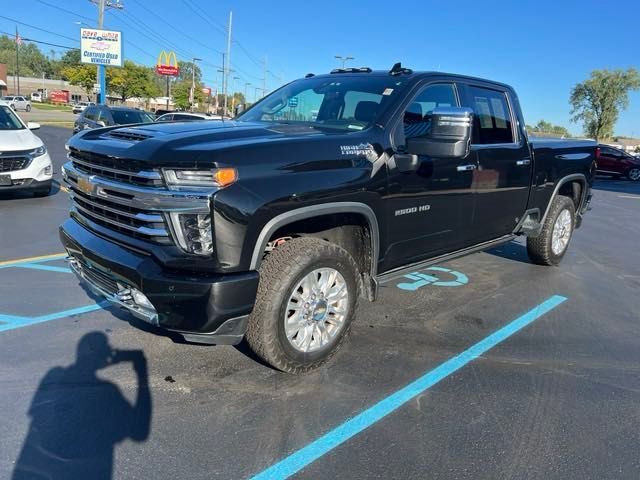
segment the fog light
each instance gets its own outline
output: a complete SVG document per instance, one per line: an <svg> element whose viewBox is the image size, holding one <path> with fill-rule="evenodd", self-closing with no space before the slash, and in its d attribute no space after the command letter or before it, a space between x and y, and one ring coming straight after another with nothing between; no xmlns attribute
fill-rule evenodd
<svg viewBox="0 0 640 480"><path fill-rule="evenodd" d="M52 165L48 165L41 171L41 175L45 175L48 176L52 175Z"/></svg>
<svg viewBox="0 0 640 480"><path fill-rule="evenodd" d="M132 288L131 291L131 295L134 302L139 306L150 310L154 310L154 307L148 299L143 293L136 289Z"/></svg>
<svg viewBox="0 0 640 480"><path fill-rule="evenodd" d="M213 253L213 247L211 217L209 214L189 214L172 212L170 216L178 245L184 250L190 253L201 255L209 255Z"/></svg>

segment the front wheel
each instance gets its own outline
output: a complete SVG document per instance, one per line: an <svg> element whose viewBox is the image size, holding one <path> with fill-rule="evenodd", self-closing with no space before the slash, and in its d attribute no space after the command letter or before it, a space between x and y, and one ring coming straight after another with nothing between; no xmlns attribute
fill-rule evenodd
<svg viewBox="0 0 640 480"><path fill-rule="evenodd" d="M627 178L632 181L640 181L640 167L634 167L627 171Z"/></svg>
<svg viewBox="0 0 640 480"><path fill-rule="evenodd" d="M27 105L25 109L27 111L25 112L30 112L31 110L31 106L29 105Z"/></svg>
<svg viewBox="0 0 640 480"><path fill-rule="evenodd" d="M540 234L536 237L527 237L527 252L530 259L535 263L542 265L558 265L565 254L575 226L575 207L573 201L568 197L560 195L553 199L550 209L542 227Z"/></svg>
<svg viewBox="0 0 640 480"><path fill-rule="evenodd" d="M278 247L267 256L260 267L260 281L255 307L250 317L246 340L252 350L265 361L276 368L289 373L303 373L321 366L335 354L348 333L355 314L359 289L358 269L352 256L341 247L316 238L295 238Z"/></svg>

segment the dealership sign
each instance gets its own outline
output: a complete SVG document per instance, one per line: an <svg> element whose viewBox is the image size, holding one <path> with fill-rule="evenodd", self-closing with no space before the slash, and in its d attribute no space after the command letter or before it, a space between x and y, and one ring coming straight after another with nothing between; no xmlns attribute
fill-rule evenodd
<svg viewBox="0 0 640 480"><path fill-rule="evenodd" d="M156 72L161 75L176 76L179 74L179 68L178 63L175 52L167 52L163 50L160 54L157 60L156 68Z"/></svg>
<svg viewBox="0 0 640 480"><path fill-rule="evenodd" d="M122 36L121 32L86 28L81 28L81 62L83 63L121 67L123 62L122 57Z"/></svg>

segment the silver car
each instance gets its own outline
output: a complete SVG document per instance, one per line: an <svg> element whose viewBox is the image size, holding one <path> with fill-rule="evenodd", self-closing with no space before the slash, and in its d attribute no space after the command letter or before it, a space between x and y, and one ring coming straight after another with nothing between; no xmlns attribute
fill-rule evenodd
<svg viewBox="0 0 640 480"><path fill-rule="evenodd" d="M5 102L10 105L10 106L14 111L21 110L28 112L31 111L31 102L22 96L4 96L0 98Z"/></svg>

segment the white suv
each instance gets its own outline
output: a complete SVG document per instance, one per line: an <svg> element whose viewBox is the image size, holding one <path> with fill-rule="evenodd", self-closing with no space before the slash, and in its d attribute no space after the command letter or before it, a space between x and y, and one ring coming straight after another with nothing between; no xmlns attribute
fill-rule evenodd
<svg viewBox="0 0 640 480"><path fill-rule="evenodd" d="M18 110L23 110L27 112L31 111L31 102L22 96L2 96L2 100L9 104L13 110L17 111Z"/></svg>
<svg viewBox="0 0 640 480"><path fill-rule="evenodd" d="M31 122L25 124L7 104L0 104L0 194L13 191L31 191L36 196L46 196L50 193L52 186L53 167L49 154L41 139L31 131L40 128L39 124Z"/></svg>

